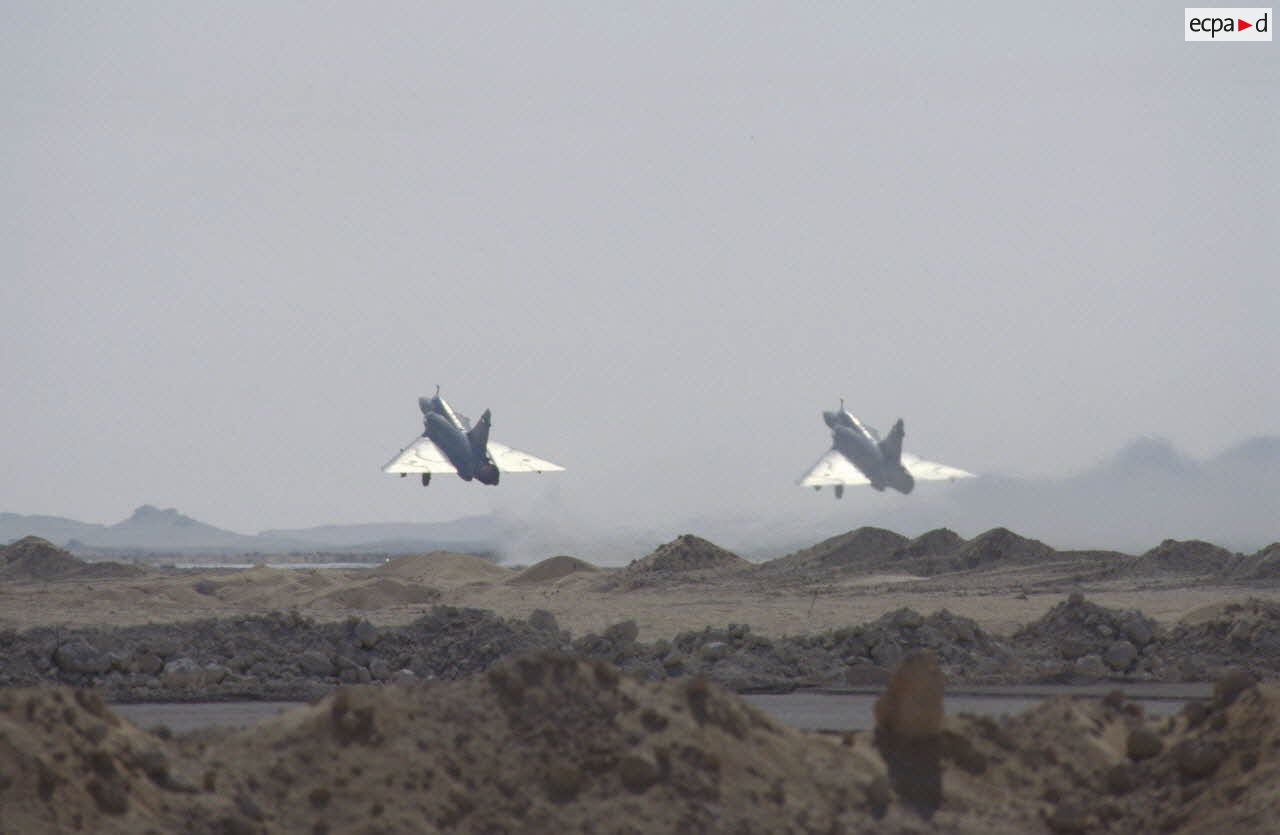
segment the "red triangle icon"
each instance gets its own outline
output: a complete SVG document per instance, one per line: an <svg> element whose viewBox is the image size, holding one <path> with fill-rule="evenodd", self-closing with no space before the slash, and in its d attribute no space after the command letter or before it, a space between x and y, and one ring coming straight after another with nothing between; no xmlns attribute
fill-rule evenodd
<svg viewBox="0 0 1280 835"><path fill-rule="evenodd" d="M1243 31L1247 29L1252 28L1252 24L1242 20L1238 18L1238 31Z"/></svg>

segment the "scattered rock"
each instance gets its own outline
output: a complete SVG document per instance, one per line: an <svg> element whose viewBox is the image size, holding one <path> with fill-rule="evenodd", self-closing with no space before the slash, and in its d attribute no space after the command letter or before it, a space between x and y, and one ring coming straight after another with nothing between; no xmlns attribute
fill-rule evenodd
<svg viewBox="0 0 1280 835"><path fill-rule="evenodd" d="M380 636L377 628L367 620L363 619L357 622L353 628L353 636L362 648L369 649L373 648L376 644Z"/></svg>
<svg viewBox="0 0 1280 835"><path fill-rule="evenodd" d="M622 647L628 646L637 640L639 633L638 626L634 620L628 620L613 624L605 629L604 638L612 642L615 646Z"/></svg>
<svg viewBox="0 0 1280 835"><path fill-rule="evenodd" d="M300 669L306 674L326 677L334 674L334 664L327 654L314 650L302 653L297 659L297 663Z"/></svg>
<svg viewBox="0 0 1280 835"><path fill-rule="evenodd" d="M183 689L201 687L205 681L205 671L197 662L189 658L181 657L166 663L160 676L161 681L168 687Z"/></svg>
<svg viewBox="0 0 1280 835"><path fill-rule="evenodd" d="M1116 641L1109 645L1103 657L1104 662L1110 669L1122 672L1127 670L1132 666L1138 655L1136 647L1128 641Z"/></svg>
<svg viewBox="0 0 1280 835"><path fill-rule="evenodd" d="M111 660L108 654L97 649L84 640L72 640L58 646L54 654L54 661L62 671L78 674L98 674L107 672L111 667Z"/></svg>
<svg viewBox="0 0 1280 835"><path fill-rule="evenodd" d="M528 622L530 627L536 630L554 635L558 635L560 631L558 622L554 614L547 610L543 609L536 609L529 615Z"/></svg>

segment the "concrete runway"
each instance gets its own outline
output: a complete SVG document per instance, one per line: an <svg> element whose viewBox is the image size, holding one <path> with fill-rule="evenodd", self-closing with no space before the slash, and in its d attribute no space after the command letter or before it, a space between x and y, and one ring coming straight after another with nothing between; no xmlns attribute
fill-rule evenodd
<svg viewBox="0 0 1280 835"><path fill-rule="evenodd" d="M950 714L959 713L998 716L1028 709L1045 698L1056 696L1100 697L1115 689L1122 689L1130 701L1140 704L1149 716L1164 716L1177 712L1187 701L1208 699L1213 691L1211 684L1130 684L1119 688L1108 685L1078 687L1039 685L963 689L946 694L945 710ZM743 696L744 700L783 723L801 729L831 731L866 730L874 724L873 708L880 691L860 690L853 692L801 692L782 694L751 694ZM112 710L142 728L164 725L175 733L210 727L247 727L286 710L301 706L302 702L216 702L208 703L112 704Z"/></svg>

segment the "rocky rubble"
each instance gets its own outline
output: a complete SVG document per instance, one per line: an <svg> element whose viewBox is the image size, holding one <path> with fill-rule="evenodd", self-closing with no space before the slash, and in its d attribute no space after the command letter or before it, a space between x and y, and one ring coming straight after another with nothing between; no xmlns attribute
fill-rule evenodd
<svg viewBox="0 0 1280 835"><path fill-rule="evenodd" d="M792 689L796 687L838 687L882 684L902 657L913 650L934 650L944 670L956 680L979 681L1001 674L1013 657L999 642L989 637L976 623L943 610L925 617L907 608L887 614L873 622L812 635L772 638L753 634L744 624L683 633L668 645L661 641L654 644L649 652L668 675L700 674L736 691ZM629 658L619 659L623 667L642 672L634 660L643 655L632 652Z"/></svg>
<svg viewBox="0 0 1280 835"><path fill-rule="evenodd" d="M361 618L322 624L294 613L112 629L89 628L0 633L0 687L54 683L93 688L110 700L132 701L237 698L313 698L340 684L419 679L455 679L486 669L502 659L536 650L556 649L607 662L648 681L700 675L738 692L879 686L900 660L912 651L930 650L950 682L977 685L1119 681L1176 682L1209 680L1229 669L1245 669L1262 679L1280 678L1280 604L1257 601L1228 605L1200 619L1165 631L1139 612L1108 609L1075 594L1009 638L989 634L974 621L943 610L926 615L904 608L867 623L806 635L765 637L738 623L681 633L672 640L642 641L635 621L625 621L575 639L547 611L536 611L527 619L502 619L488 611L439 606L403 627L376 627Z"/></svg>
<svg viewBox="0 0 1280 835"><path fill-rule="evenodd" d="M1156 622L1134 610L1120 611L1109 609L1087 602L1081 594L1074 593L1038 620L1018 631L1012 638L1012 643L1028 662L1037 666L1046 678L1061 681L1090 681L1133 673L1146 678L1161 678L1153 673L1159 666L1154 662L1153 643L1159 635Z"/></svg>
<svg viewBox="0 0 1280 835"><path fill-rule="evenodd" d="M116 701L240 698L313 698L340 684L411 679L458 678L486 668L499 659L533 650L559 648L565 639L551 619L505 620L483 610L437 607L407 626L381 629L360 618L334 623L318 623L293 612L251 617L107 629L35 629L24 633L0 632L0 686L25 686L46 682L93 688L107 698Z"/></svg>
<svg viewBox="0 0 1280 835"><path fill-rule="evenodd" d="M1280 679L1280 603L1251 599L1216 607L1213 613L1195 621L1178 623L1158 647L1158 656L1170 667L1176 666L1176 675L1185 680L1212 680L1231 670L1248 670L1261 679Z"/></svg>
<svg viewBox="0 0 1280 835"><path fill-rule="evenodd" d="M1082 683L1107 679L1171 682L1212 680L1230 670L1245 669L1264 679L1280 678L1280 605L1258 599L1217 607L1216 613L1192 623L1183 622L1168 630L1162 630L1151 619L1134 610L1116 611L1087 602L1082 595L1074 594L1037 621L1018 631L1011 640L1012 647L1039 680L1067 683Z"/></svg>

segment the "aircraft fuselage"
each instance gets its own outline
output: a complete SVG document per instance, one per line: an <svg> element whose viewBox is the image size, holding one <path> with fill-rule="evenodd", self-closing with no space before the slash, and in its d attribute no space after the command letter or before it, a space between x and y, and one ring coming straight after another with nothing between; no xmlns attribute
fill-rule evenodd
<svg viewBox="0 0 1280 835"><path fill-rule="evenodd" d="M424 416L424 436L433 442L449 460L464 481L476 479L485 484L494 485L498 483L499 473L487 454L487 444L491 418L489 410L485 411L477 424L468 432L449 406L438 396L430 398L419 398L419 404Z"/></svg>
<svg viewBox="0 0 1280 835"><path fill-rule="evenodd" d="M868 428L846 410L828 411L823 413L824 420L832 430L834 448L847 458L871 483L872 487L878 491L891 487L905 494L910 493L914 487L914 479L900 463L902 422L898 420L886 441L878 441Z"/></svg>

